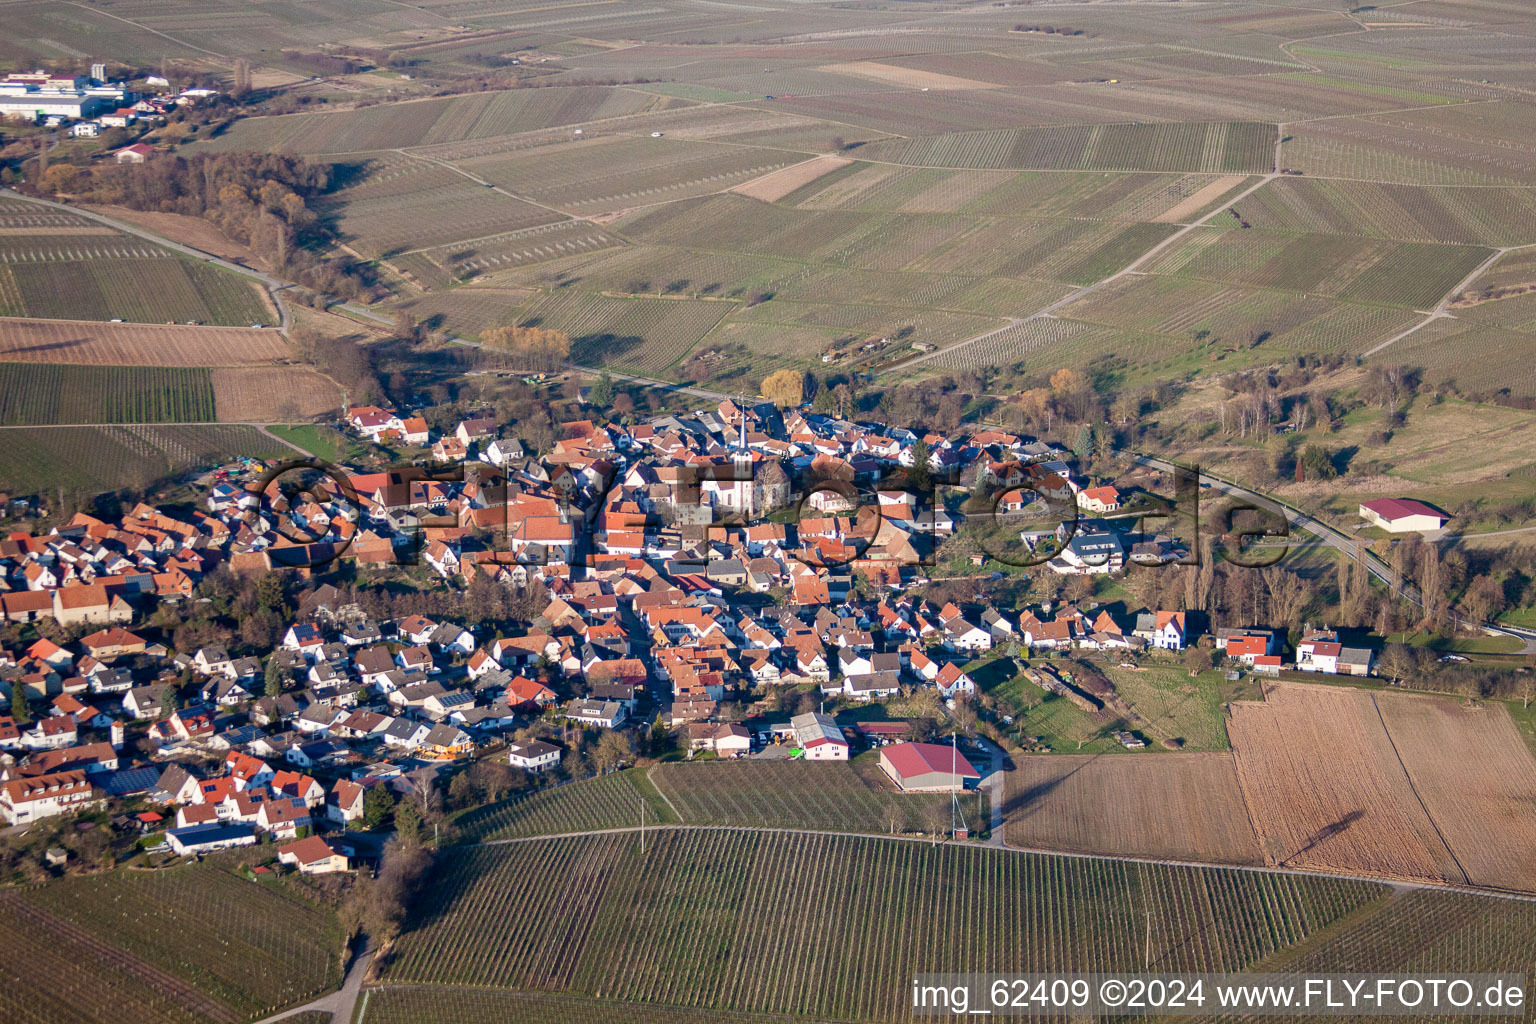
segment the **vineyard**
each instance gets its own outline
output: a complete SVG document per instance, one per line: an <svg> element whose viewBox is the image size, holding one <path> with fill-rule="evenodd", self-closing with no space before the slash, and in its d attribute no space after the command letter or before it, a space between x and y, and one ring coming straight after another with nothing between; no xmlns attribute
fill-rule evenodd
<svg viewBox="0 0 1536 1024"><path fill-rule="evenodd" d="M14 262L15 254L0 254L0 315L60 319L109 321L115 319L142 323L189 322L214 325L243 326L275 319L275 315L252 283L239 276L208 265L149 251L144 257L88 256L77 247L69 247L69 251L54 251L46 258ZM134 248L153 250L146 242Z"/></svg>
<svg viewBox="0 0 1536 1024"><path fill-rule="evenodd" d="M962 845L848 836L663 829L648 833L644 855L637 834L558 838L491 847L454 848L445 854L386 972L384 982L542 990L690 1008L871 1021L909 1020L905 979L918 971L1097 970L1236 970L1273 954L1388 893L1383 886L1346 880L1029 855Z"/></svg>
<svg viewBox="0 0 1536 1024"><path fill-rule="evenodd" d="M528 836L555 835L608 828L638 826L641 822L641 804L645 806L645 821L652 824L677 820L675 816L649 785L640 780L635 771L624 771L547 789L476 808L458 817L455 824L464 842L477 842Z"/></svg>
<svg viewBox="0 0 1536 1024"><path fill-rule="evenodd" d="M217 138L198 147L219 151L244 150L285 151L299 153L337 153L379 151L497 136L631 113L681 102L627 90L596 87L579 87L554 90L501 91L372 107L353 111L242 119Z"/></svg>
<svg viewBox="0 0 1536 1024"><path fill-rule="evenodd" d="M460 162L465 170L516 193L558 209L591 214L643 206L725 190L801 160L799 156L782 151L748 147L725 147L692 141L612 136L545 147L531 152L472 158Z"/></svg>
<svg viewBox="0 0 1536 1024"><path fill-rule="evenodd" d="M948 829L951 818L951 797L946 794L902 794L880 779L867 778L870 771L879 776L878 769L867 765L862 773L849 765L770 761L662 764L649 777L687 825L746 825L876 833L929 833ZM965 796L961 806L973 829L981 830L987 821L979 793Z"/></svg>
<svg viewBox="0 0 1536 1024"><path fill-rule="evenodd" d="M1482 247L1397 242L1332 235L1288 235L1259 230L1243 231L1211 229L1196 232L1157 256L1146 269L1155 273L1175 274L1237 285L1334 296L1352 301L1425 309L1432 308L1461 280L1493 253Z"/></svg>
<svg viewBox="0 0 1536 1024"><path fill-rule="evenodd" d="M303 421L340 408L343 398L341 390L331 379L305 367L287 366L283 367L215 367L210 373L217 420L229 422L248 422Z"/></svg>
<svg viewBox="0 0 1536 1024"><path fill-rule="evenodd" d="M247 426L91 426L87 427L21 427L7 429L0 439L0 488L12 493L52 495L60 490L86 495L127 487L141 489L169 474L239 456L270 458L293 454L293 450Z"/></svg>
<svg viewBox="0 0 1536 1024"><path fill-rule="evenodd" d="M1170 348L1187 346L1195 332L1208 331L1212 346L1245 347L1259 337L1264 348L1278 347L1297 352L1361 352L1421 319L1412 310L1350 304L1321 296L1239 287L1178 277L1149 275L1123 278L1062 310L1065 316L1133 331L1145 331L1167 336Z"/></svg>
<svg viewBox="0 0 1536 1024"><path fill-rule="evenodd" d="M366 1009L358 1024L442 1024L447 1020L460 1024L789 1024L790 1018L753 1014L724 1013L720 1011L644 1005L539 993L527 993L485 988L414 987L377 989L366 992Z"/></svg>
<svg viewBox="0 0 1536 1024"><path fill-rule="evenodd" d="M538 296L520 310L517 321L526 326L538 326L563 331L572 338L571 357L576 362L591 365L617 366L645 373L661 372L681 358L734 307L728 302L654 298L613 298L597 294L566 289Z"/></svg>
<svg viewBox="0 0 1536 1024"><path fill-rule="evenodd" d="M49 1024L60 1021L186 1024L209 1021L232 1024L303 1000L340 981L341 932L334 918L284 886L254 884L211 866L191 866L156 872L122 872L70 879L13 891L0 898L0 945L9 968L7 985L0 989L0 1017L21 1024Z"/></svg>
<svg viewBox="0 0 1536 1024"><path fill-rule="evenodd" d="M399 252L437 246L462 240L535 227L562 220L560 214L484 188L447 168L422 162L410 161L379 166L360 183L327 196L319 212L334 217L338 237L368 257L389 256Z"/></svg>
<svg viewBox="0 0 1536 1024"><path fill-rule="evenodd" d="M165 366L235 366L268 364L292 360L293 354L279 331L229 328L0 319L0 361L15 362Z"/></svg>
<svg viewBox="0 0 1536 1024"><path fill-rule="evenodd" d="M927 136L870 145L861 156L891 163L946 167L1170 171L1217 173L1271 171L1276 134L1274 125L1248 122L1185 122L1156 124L1115 124L1006 129Z"/></svg>
<svg viewBox="0 0 1536 1024"><path fill-rule="evenodd" d="M1281 178L1239 203L1241 216L1258 228L1299 232L1373 236L1403 241L1496 245L1518 245L1536 236L1536 191L1526 188L1457 188L1350 181L1322 181L1303 178Z"/></svg>
<svg viewBox="0 0 1536 1024"><path fill-rule="evenodd" d="M0 363L0 425L127 423L210 421L214 419L214 389L207 369Z"/></svg>

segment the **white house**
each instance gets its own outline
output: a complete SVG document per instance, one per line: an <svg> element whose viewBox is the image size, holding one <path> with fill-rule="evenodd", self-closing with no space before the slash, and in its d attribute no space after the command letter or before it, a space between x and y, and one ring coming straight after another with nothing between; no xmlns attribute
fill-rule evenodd
<svg viewBox="0 0 1536 1024"><path fill-rule="evenodd" d="M46 817L75 812L98 806L102 801L102 796L89 781L86 770L75 769L67 771L10 780L0 785L0 814L9 825L27 824Z"/></svg>
<svg viewBox="0 0 1536 1024"><path fill-rule="evenodd" d="M561 760L562 752L559 747L542 741L531 740L509 744L508 751L508 759L511 766L535 773L541 773L557 766Z"/></svg>

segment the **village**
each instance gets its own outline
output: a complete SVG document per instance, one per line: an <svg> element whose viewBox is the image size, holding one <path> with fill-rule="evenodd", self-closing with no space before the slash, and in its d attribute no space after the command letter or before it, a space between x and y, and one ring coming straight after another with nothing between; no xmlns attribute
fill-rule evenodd
<svg viewBox="0 0 1536 1024"><path fill-rule="evenodd" d="M347 413L357 435L430 445L447 466L368 473L251 464L214 473L202 507L178 517L142 503L113 523L82 513L44 535L12 533L0 545L4 617L17 636L45 632L0 660L12 714L0 720L0 813L15 831L55 816L102 811L146 848L179 856L273 840L282 861L306 872L342 870L373 848L359 833L400 802L441 800L458 777L490 762L525 786L616 769L643 753L689 757L841 760L875 747L888 780L903 791L960 791L1002 766L1001 750L937 723L866 712L925 695L942 720L979 698L974 666L1007 653L1039 689L1094 712L1118 707L1113 689L1050 663L1072 652L1177 663L1192 650L1231 673L1370 675L1375 651L1326 628L1308 629L1287 649L1286 630L1251 623L1217 626L1178 608L1146 608L1117 616L1092 600L1093 582L1180 558L1186 545L1170 535L1146 536L1116 512L1146 505L1130 483L1084 478L1067 451L992 429L959 440L728 401L689 416L669 415L631 426L569 421L549 454L532 458L486 418L464 419L450 435L431 438L423 420L372 406ZM984 491L986 518L1016 535L1025 556L1060 536L1037 561L1056 576L1082 578L1083 600L1032 605L928 600L925 582ZM269 591L287 576L295 598L270 649L244 638L180 649L150 623L158 608L194 605L213 580L235 578ZM406 573L424 587L511 589L532 598L525 628L476 631L446 615L372 616L325 575L347 572L349 594L372 572ZM1072 517L1042 528L1027 512L1065 498ZM1004 575L980 554L965 569L987 582ZM1128 725L1114 732L1124 748L1143 749L1147 741ZM933 497L938 479L960 483L956 502Z"/></svg>

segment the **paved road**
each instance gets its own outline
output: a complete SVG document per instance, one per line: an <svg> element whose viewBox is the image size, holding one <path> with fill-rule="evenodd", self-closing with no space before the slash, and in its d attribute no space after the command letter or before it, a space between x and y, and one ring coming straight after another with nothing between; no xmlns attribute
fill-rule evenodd
<svg viewBox="0 0 1536 1024"><path fill-rule="evenodd" d="M1283 504L1274 498L1200 471L1198 483L1218 493L1243 499L1261 508L1282 516L1292 527L1313 535L1326 544L1341 552L1358 551L1371 575L1381 581L1393 592L1399 589L1396 576L1392 569L1360 541L1308 514ZM1536 654L1536 630L1489 623L1472 623L1453 611L1452 616L1459 626L1478 629L1489 635L1511 637L1524 643L1520 654ZM1153 456L1128 454L1131 461L1167 472L1173 472L1176 467L1171 461ZM1416 589L1411 584L1400 587L1402 595L1414 605L1422 606L1422 601Z"/></svg>
<svg viewBox="0 0 1536 1024"><path fill-rule="evenodd" d="M256 1024L270 1024L306 1011L331 1012L333 1024L350 1024L357 1001L362 992L363 982L375 951L368 943L365 936L362 949L355 953L346 973L342 986L337 990L302 1005L294 1007L256 1022Z"/></svg>
<svg viewBox="0 0 1536 1024"><path fill-rule="evenodd" d="M188 245L170 240L138 226L83 208L27 195L8 188L2 190L10 197L34 204L64 211L102 224L152 242L158 245L204 261L259 282L266 288L280 316L279 328L286 333L292 324L288 308L277 293L291 287L290 283L268 274L216 256Z"/></svg>

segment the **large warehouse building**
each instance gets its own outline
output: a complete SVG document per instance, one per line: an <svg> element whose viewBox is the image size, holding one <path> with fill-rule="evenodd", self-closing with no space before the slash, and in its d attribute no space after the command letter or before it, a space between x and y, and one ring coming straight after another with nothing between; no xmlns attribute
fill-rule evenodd
<svg viewBox="0 0 1536 1024"><path fill-rule="evenodd" d="M980 780L980 774L958 750L948 745L912 742L883 747L880 756L880 767L905 792L954 792L963 789L967 781Z"/></svg>

